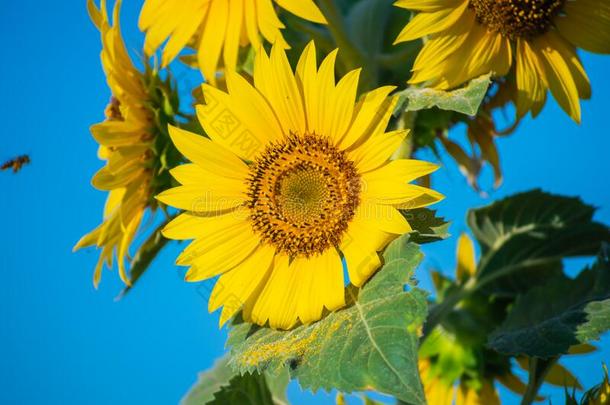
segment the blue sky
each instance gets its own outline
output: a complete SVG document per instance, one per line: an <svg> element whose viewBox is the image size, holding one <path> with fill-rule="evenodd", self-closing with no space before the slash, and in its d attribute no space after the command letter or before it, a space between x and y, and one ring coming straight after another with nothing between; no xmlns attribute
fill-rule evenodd
<svg viewBox="0 0 610 405"><path fill-rule="evenodd" d="M197 372L210 366L223 351L225 331L217 329L218 315L208 315L205 301L195 286L182 282L182 272L172 264L181 246L174 245L163 252L140 284L124 301L114 301L121 287L116 273L105 273L99 291L94 290L90 279L97 255L94 251L70 253L79 237L99 222L105 195L89 186L90 178L101 165L96 156L96 145L88 131L89 125L100 120L109 95L99 63L99 36L85 14L85 1L44 2L34 0L0 1L0 36L4 38L0 76L0 113L4 124L0 141L0 161L26 152L34 161L18 175L0 172L2 228L0 244L0 404L99 404L124 403L175 404L194 380ZM584 200L599 207L597 219L610 224L610 188L606 177L610 172L607 109L610 102L609 58L584 54L583 59L594 88L593 100L583 104L583 124L577 127L551 102L536 121L526 120L514 136L499 141L506 181L502 188L485 200L472 191L447 157L446 166L435 179L435 187L448 196L438 207L442 215L453 220L452 232L455 236L466 229L464 219L467 208L489 203L493 199L537 187L556 193L581 196ZM427 258L417 274L425 288L430 287L428 271L431 267L454 269L455 238L425 247ZM607 336L598 345L603 349L597 354L569 360L587 387L601 378L600 360L610 360L610 340ZM123 22L129 48L137 49L142 39L135 26L141 1L125 0ZM333 397L323 394L313 397L292 384L289 394L296 404L333 404ZM553 391L555 402L561 403L560 391ZM507 395L507 404L517 400Z"/></svg>

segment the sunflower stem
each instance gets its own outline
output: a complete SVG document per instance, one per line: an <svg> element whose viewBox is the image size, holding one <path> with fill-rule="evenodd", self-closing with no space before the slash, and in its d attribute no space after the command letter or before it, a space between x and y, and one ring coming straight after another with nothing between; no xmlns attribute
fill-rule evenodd
<svg viewBox="0 0 610 405"><path fill-rule="evenodd" d="M555 364L559 357L559 355L548 359L529 358L529 376L527 388L520 405L531 405L536 399L538 392L551 368Z"/></svg>
<svg viewBox="0 0 610 405"><path fill-rule="evenodd" d="M478 288L476 281L476 278L472 278L457 290L448 296L441 302L431 308L428 317L424 326L422 340L423 341L434 328L441 323L448 314L452 312L459 302Z"/></svg>
<svg viewBox="0 0 610 405"><path fill-rule="evenodd" d="M337 46L341 51L345 57L340 58L341 63L345 69L344 73L355 68L363 66L363 58L361 53L350 39L347 33L343 17L341 12L334 0L319 0L319 6L321 10L328 22L328 28Z"/></svg>

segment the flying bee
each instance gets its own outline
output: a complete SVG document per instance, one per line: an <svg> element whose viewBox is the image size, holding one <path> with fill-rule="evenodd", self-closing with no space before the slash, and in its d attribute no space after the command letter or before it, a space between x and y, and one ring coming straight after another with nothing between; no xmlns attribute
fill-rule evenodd
<svg viewBox="0 0 610 405"><path fill-rule="evenodd" d="M12 169L13 173L16 173L21 170L23 166L29 164L31 161L29 156L27 155L22 155L17 157L16 157L7 161L0 166L0 170L5 170Z"/></svg>

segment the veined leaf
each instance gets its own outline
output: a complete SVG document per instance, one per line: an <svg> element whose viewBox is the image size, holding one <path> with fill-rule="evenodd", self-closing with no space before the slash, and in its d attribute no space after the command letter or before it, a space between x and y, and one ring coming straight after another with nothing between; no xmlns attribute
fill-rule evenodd
<svg viewBox="0 0 610 405"><path fill-rule="evenodd" d="M475 116L491 82L491 74L487 74L472 80L464 87L456 90L448 91L426 88L411 87L399 93L400 100L394 113L413 111L417 111L437 107L443 110L449 110L472 116Z"/></svg>
<svg viewBox="0 0 610 405"><path fill-rule="evenodd" d="M537 269L545 269L545 274L558 274L557 267L558 262L567 257L596 255L602 243L610 241L610 231L607 226L593 221L594 208L583 203L580 199L554 195L535 190L506 198L486 207L470 211L468 215L468 223L481 248L482 256L477 269L477 276L481 282L512 275L526 278Z"/></svg>
<svg viewBox="0 0 610 405"><path fill-rule="evenodd" d="M230 380L235 374L227 365L228 359L224 357L217 360L212 368L200 373L197 381L181 401L181 405L201 405L206 404L214 399L214 393L218 392L222 387L228 385Z"/></svg>
<svg viewBox="0 0 610 405"><path fill-rule="evenodd" d="M200 373L197 381L181 401L181 405L200 405L211 404L218 405L233 404L256 405L284 405L288 404L285 394L289 379L288 371L284 368L279 369L277 374L246 373L242 375L236 374L228 365L228 359L226 356L217 360L212 368Z"/></svg>
<svg viewBox="0 0 610 405"><path fill-rule="evenodd" d="M223 386L218 392L214 394L214 400L207 403L211 405L227 405L231 404L250 405L274 405L275 403L268 387L264 376L257 373L251 374L247 373L243 375L237 375L232 378L227 386Z"/></svg>
<svg viewBox="0 0 610 405"><path fill-rule="evenodd" d="M236 323L230 331L228 345L232 347L230 363L240 373L251 371L273 371L288 364L293 377L297 378L303 388L315 391L336 389L343 392L375 390L416 405L425 403L424 395L418 372L417 357L419 331L425 319L427 310L427 294L416 287L412 279L413 273L422 257L418 247L409 241L408 236L403 236L390 244L384 254L385 265L361 290L349 289L348 294L352 305L334 313L311 325L298 327L290 331L279 331L243 323Z"/></svg>
<svg viewBox="0 0 610 405"><path fill-rule="evenodd" d="M544 286L536 287L518 299L503 324L490 336L489 344L494 350L513 355L525 355L545 358L569 352L570 346L597 338L610 328L610 261L607 247L600 255L596 264L591 268L584 271L574 280L563 276L550 281Z"/></svg>

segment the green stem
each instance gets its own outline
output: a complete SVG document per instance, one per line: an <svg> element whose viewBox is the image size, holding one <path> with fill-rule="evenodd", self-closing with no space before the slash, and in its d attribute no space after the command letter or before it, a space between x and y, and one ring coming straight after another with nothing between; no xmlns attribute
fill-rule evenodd
<svg viewBox="0 0 610 405"><path fill-rule="evenodd" d="M480 278L471 278L467 283L460 287L445 298L442 302L431 308L428 318L424 327L424 337L450 313L461 300L488 284L512 272L517 268L523 267L525 262L528 267L544 264L548 262L548 258L541 260L531 260L523 262L518 265L511 265L503 267L492 273ZM479 269L484 269L486 261L484 257L479 264Z"/></svg>
<svg viewBox="0 0 610 405"><path fill-rule="evenodd" d="M536 399L539 390L545 379L547 374L558 359L558 355L547 360L535 358L529 358L529 378L527 387L523 399L522 397L521 405L531 405Z"/></svg>
<svg viewBox="0 0 610 405"><path fill-rule="evenodd" d="M325 54L330 53L335 47L330 37L326 31L315 27L299 18L294 18L288 17L287 22L294 30L301 31L307 34L313 39L315 40L316 48L320 50Z"/></svg>
<svg viewBox="0 0 610 405"><path fill-rule="evenodd" d="M348 36L342 15L334 0L319 0L319 6L321 10L328 22L328 28L332 36L344 57L340 59L346 72L363 65L363 59L361 53L354 45Z"/></svg>
<svg viewBox="0 0 610 405"><path fill-rule="evenodd" d="M475 291L477 287L475 278L472 278L457 290L450 294L440 303L432 307L424 326L422 340L438 325L439 325L446 316L453 311L456 305L463 299L474 291Z"/></svg>

